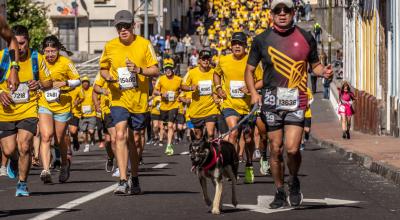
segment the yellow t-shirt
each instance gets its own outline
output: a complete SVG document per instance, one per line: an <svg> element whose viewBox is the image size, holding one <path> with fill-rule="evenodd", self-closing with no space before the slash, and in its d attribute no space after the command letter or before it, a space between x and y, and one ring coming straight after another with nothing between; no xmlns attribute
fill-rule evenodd
<svg viewBox="0 0 400 220"><path fill-rule="evenodd" d="M82 117L82 113L81 104L80 102L78 105L75 105L75 102L78 98L83 100L84 97L83 96L82 88L83 87L79 86L77 87L71 91L69 93L72 99L71 101L72 107L71 111L74 117L80 118Z"/></svg>
<svg viewBox="0 0 400 220"><path fill-rule="evenodd" d="M109 70L114 79L118 79L118 70L122 72L126 71L126 57L139 67L143 68L147 68L158 64L154 50L150 42L142 37L137 35L136 38L130 45L125 45L120 42L119 38L116 38L106 43L100 62L100 68ZM127 109L131 113L143 113L147 112L148 104L149 82L149 78L138 73L136 76L138 86L132 89L120 90L118 82L110 84L108 85L112 95L112 106L119 106Z"/></svg>
<svg viewBox="0 0 400 220"><path fill-rule="evenodd" d="M108 95L100 94L99 93L100 101L100 106L102 114L102 116L103 120L106 114L110 114L111 102L112 96L110 91L108 87L108 83L102 78L100 74L97 74L96 78L95 79L94 84L99 86L105 90L107 90L110 92Z"/></svg>
<svg viewBox="0 0 400 220"><path fill-rule="evenodd" d="M39 96L38 92L34 91L29 91L29 99L24 103L14 103L5 108L1 103L0 106L0 121L6 122L17 121L22 120L28 118L34 118L38 117L37 108L38 110L37 100ZM22 84L34 79L32 68L32 62L30 58L25 61L19 61L20 70L18 74L21 85ZM39 79L41 82L51 80L49 71L42 55L38 54ZM5 79L4 81L0 83L0 90L5 92L10 93L9 87L7 89L7 83ZM11 65L10 64L6 74L6 80L10 73L10 69ZM4 50L0 51L0 61L3 58ZM31 52L30 50L28 56L31 57Z"/></svg>
<svg viewBox="0 0 400 220"><path fill-rule="evenodd" d="M312 118L312 113L311 108L312 107L308 106L305 113L305 118ZM313 101L313 95L310 89L308 87L307 89L307 95L308 101L309 103Z"/></svg>
<svg viewBox="0 0 400 220"><path fill-rule="evenodd" d="M183 80L183 84L187 86L197 85L198 89L192 93L192 102L189 107L189 114L191 118L200 118L210 116L216 114L218 114L218 110L212 96L213 90L213 79L214 69L211 69L207 72L202 72L199 67L190 70L186 75Z"/></svg>
<svg viewBox="0 0 400 220"><path fill-rule="evenodd" d="M161 96L157 96L155 97L154 97L151 103L152 103L151 108L151 114L154 115L160 115L160 110L161 100Z"/></svg>
<svg viewBox="0 0 400 220"><path fill-rule="evenodd" d="M247 55L240 60L236 60L232 54L230 54L225 56L221 56L219 63L214 72L221 77L221 82L222 88L225 92L227 97L223 102L221 106L223 108L230 108L236 110L240 115L248 114L250 109L250 104L251 100L249 95L244 94L239 91L241 87L245 86L244 75L248 57ZM262 75L262 70L260 66L257 66L255 74L255 81L261 80Z"/></svg>
<svg viewBox="0 0 400 220"><path fill-rule="evenodd" d="M46 64L49 69L51 73L51 79L54 81L58 81L75 80L80 78L79 74L71 60L68 58L60 55L56 62L53 64L46 62ZM52 102L47 102L44 92L41 92L41 96L39 100L39 105L48 109L54 113L58 114L71 112L71 103L72 99L68 91L70 88L66 86L66 87L61 88L61 92L58 101Z"/></svg>
<svg viewBox="0 0 400 220"><path fill-rule="evenodd" d="M82 89L83 95L83 100L81 104L82 113L82 117L86 118L91 117L95 117L96 115L96 111L92 98L93 88L91 85L86 91L83 87Z"/></svg>
<svg viewBox="0 0 400 220"><path fill-rule="evenodd" d="M179 94L180 87L182 82L182 78L178 76L174 75L170 80L166 75L162 75L157 81L155 87L155 89L159 91L163 94L167 93L167 98L162 97L161 105L160 106L160 110L164 111L168 111L173 109L177 109L179 106L178 98Z"/></svg>

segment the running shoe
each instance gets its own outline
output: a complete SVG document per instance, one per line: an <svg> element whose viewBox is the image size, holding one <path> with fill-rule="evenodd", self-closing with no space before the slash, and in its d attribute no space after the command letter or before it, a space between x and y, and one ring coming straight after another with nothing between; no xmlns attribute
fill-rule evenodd
<svg viewBox="0 0 400 220"><path fill-rule="evenodd" d="M40 178L43 182L45 184L52 183L51 174L49 170L42 170L41 175L40 173Z"/></svg>
<svg viewBox="0 0 400 220"><path fill-rule="evenodd" d="M165 152L166 155L168 156L172 156L174 152L173 147L173 146L174 145L171 144L167 145Z"/></svg>
<svg viewBox="0 0 400 220"><path fill-rule="evenodd" d="M18 181L16 189L16 193L15 195L16 197L20 197L29 196L30 194L28 190L27 183L25 182Z"/></svg>
<svg viewBox="0 0 400 220"><path fill-rule="evenodd" d="M245 161L243 157L243 155L239 155L239 163L244 163Z"/></svg>
<svg viewBox="0 0 400 220"><path fill-rule="evenodd" d="M139 164L140 165L144 165L143 158L144 157L140 157Z"/></svg>
<svg viewBox="0 0 400 220"><path fill-rule="evenodd" d="M90 145L88 144L86 144L84 149L83 152L89 152L90 150Z"/></svg>
<svg viewBox="0 0 400 220"><path fill-rule="evenodd" d="M10 158L10 159L7 166L7 173L9 178L11 179L15 179L18 175L18 160L14 160Z"/></svg>
<svg viewBox="0 0 400 220"><path fill-rule="evenodd" d="M245 176L244 183L249 184L255 183L254 182L254 173L253 166L246 166L245 169Z"/></svg>
<svg viewBox="0 0 400 220"><path fill-rule="evenodd" d="M61 161L58 159L54 160L54 161L51 167L53 169L60 169L61 167Z"/></svg>
<svg viewBox="0 0 400 220"><path fill-rule="evenodd" d="M70 160L67 160L67 164L61 167L59 177L59 181L60 183L64 183L69 179L70 175L70 168L71 164Z"/></svg>
<svg viewBox="0 0 400 220"><path fill-rule="evenodd" d="M139 182L139 178L137 177L133 177L131 176L128 181L128 185L130 189L130 194L133 195L137 195L141 194L141 190Z"/></svg>
<svg viewBox="0 0 400 220"><path fill-rule="evenodd" d="M301 193L300 186L300 182L297 176L292 176L288 182L289 188L289 196L288 201L291 207L292 206L298 206L302 204L303 198L303 194Z"/></svg>
<svg viewBox="0 0 400 220"><path fill-rule="evenodd" d="M305 147L305 144L303 142L300 146L300 151L304 151Z"/></svg>
<svg viewBox="0 0 400 220"><path fill-rule="evenodd" d="M253 158L255 160L257 160L261 158L261 153L259 149L257 149L254 151Z"/></svg>
<svg viewBox="0 0 400 220"><path fill-rule="evenodd" d="M163 145L162 141L159 141L158 145L160 146L158 147L163 147Z"/></svg>
<svg viewBox="0 0 400 220"><path fill-rule="evenodd" d="M106 162L106 164L105 169L107 173L109 173L113 171L114 169L114 162L112 158L108 158Z"/></svg>
<svg viewBox="0 0 400 220"><path fill-rule="evenodd" d="M39 167L40 165L39 158L37 158L33 157L32 160L31 164L32 164L33 167Z"/></svg>
<svg viewBox="0 0 400 220"><path fill-rule="evenodd" d="M260 159L260 171L261 175L266 175L270 174L270 166L268 160L264 160L262 156Z"/></svg>
<svg viewBox="0 0 400 220"><path fill-rule="evenodd" d="M151 139L147 141L146 144L147 145L151 145L153 142L153 140Z"/></svg>
<svg viewBox="0 0 400 220"><path fill-rule="evenodd" d="M271 209L275 209L282 208L287 205L286 192L285 194L284 187L279 187L281 188L278 188L275 194L274 200L269 204L269 205Z"/></svg>
<svg viewBox="0 0 400 220"><path fill-rule="evenodd" d="M73 147L74 151L79 151L80 147L79 141L74 139L73 142Z"/></svg>
<svg viewBox="0 0 400 220"><path fill-rule="evenodd" d="M113 174L112 173L112 177L118 177L119 179L120 175L119 168L116 168Z"/></svg>
<svg viewBox="0 0 400 220"><path fill-rule="evenodd" d="M347 140L348 139L350 139L350 131L346 131Z"/></svg>
<svg viewBox="0 0 400 220"><path fill-rule="evenodd" d="M114 194L117 195L124 195L128 194L129 190L129 186L126 180L120 180L118 185L114 191Z"/></svg>
<svg viewBox="0 0 400 220"><path fill-rule="evenodd" d="M0 169L0 176L7 176L7 167L5 166L1 166Z"/></svg>

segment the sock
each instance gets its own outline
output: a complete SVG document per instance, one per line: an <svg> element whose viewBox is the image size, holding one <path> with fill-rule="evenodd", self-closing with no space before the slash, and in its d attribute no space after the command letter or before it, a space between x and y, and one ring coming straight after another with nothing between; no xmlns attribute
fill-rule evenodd
<svg viewBox="0 0 400 220"><path fill-rule="evenodd" d="M307 142L309 140L309 136L310 132L305 132L304 137L304 138Z"/></svg>

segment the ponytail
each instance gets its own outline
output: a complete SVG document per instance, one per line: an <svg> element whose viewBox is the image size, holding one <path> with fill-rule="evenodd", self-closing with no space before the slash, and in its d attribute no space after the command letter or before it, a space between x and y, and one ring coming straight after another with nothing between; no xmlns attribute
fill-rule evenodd
<svg viewBox="0 0 400 220"><path fill-rule="evenodd" d="M73 53L65 48L65 47L59 40L56 36L52 35L50 35L43 40L42 45L42 52L46 47L50 47L57 48L59 50L64 51L68 56L72 56L73 54Z"/></svg>

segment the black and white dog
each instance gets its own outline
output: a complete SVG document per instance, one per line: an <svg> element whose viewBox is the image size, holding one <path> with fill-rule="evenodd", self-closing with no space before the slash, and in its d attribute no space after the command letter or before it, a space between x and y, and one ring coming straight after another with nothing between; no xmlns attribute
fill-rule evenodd
<svg viewBox="0 0 400 220"><path fill-rule="evenodd" d="M232 203L236 208L237 202L235 187L237 175L238 172L239 160L234 146L229 142L221 140L216 142L208 142L205 137L197 141L193 132L191 132L192 141L189 148L190 152L190 156L192 163L192 171L196 172L199 178L203 193L203 197L207 205L211 207L211 201L208 195L206 178L210 178L215 187L215 194L211 209L212 214L220 214L221 206L221 199L223 188L223 177L230 178L232 185Z"/></svg>

